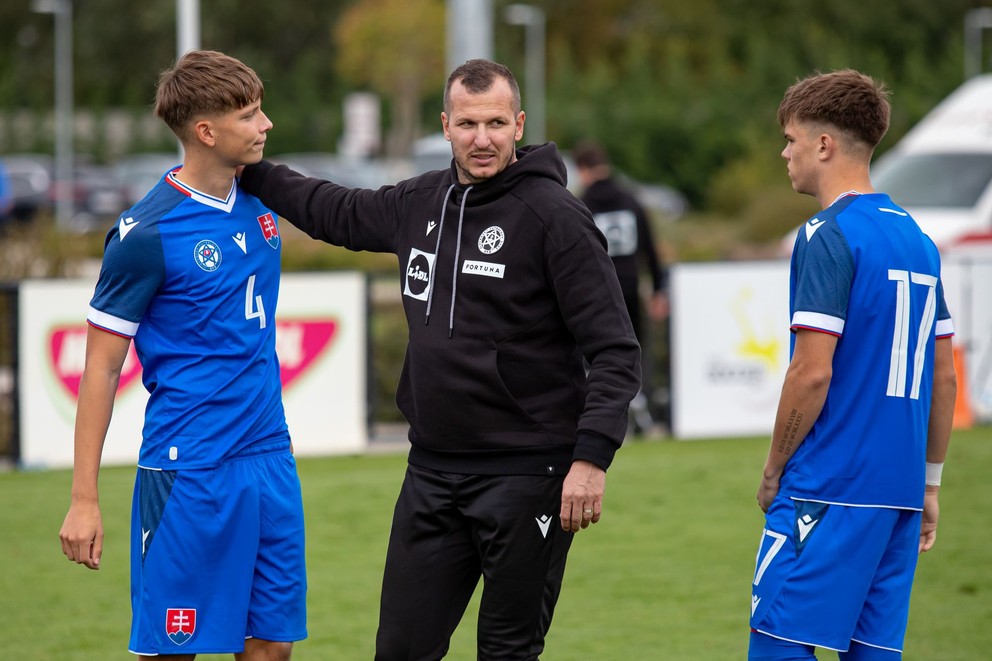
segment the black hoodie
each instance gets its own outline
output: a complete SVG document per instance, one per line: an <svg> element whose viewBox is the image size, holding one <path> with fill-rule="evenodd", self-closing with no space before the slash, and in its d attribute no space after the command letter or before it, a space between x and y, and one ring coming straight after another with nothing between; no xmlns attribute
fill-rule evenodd
<svg viewBox="0 0 992 661"><path fill-rule="evenodd" d="M643 207L632 193L612 177L607 177L591 183L585 190L581 198L596 220L601 223L598 213L608 217L613 214L628 212L634 220L634 231L623 236L634 236L633 246L623 240L608 242L611 255L622 288L630 288L636 296L639 282L639 256L644 257L646 267L651 277L653 291L658 292L667 289L667 274L658 256L654 243L648 217ZM601 230L609 231L609 223L604 223L606 227L601 226Z"/></svg>
<svg viewBox="0 0 992 661"><path fill-rule="evenodd" d="M240 186L312 237L350 249L397 254L403 302L409 328L409 341L397 395L398 406L410 425L410 463L438 470L470 474L566 474L573 460L585 459L607 470L625 435L628 404L639 388L639 350L603 239L585 206L565 189L565 167L554 143L518 149L518 160L490 179L475 185L459 184L455 168L431 172L376 190L346 188L265 162L244 169Z"/></svg>

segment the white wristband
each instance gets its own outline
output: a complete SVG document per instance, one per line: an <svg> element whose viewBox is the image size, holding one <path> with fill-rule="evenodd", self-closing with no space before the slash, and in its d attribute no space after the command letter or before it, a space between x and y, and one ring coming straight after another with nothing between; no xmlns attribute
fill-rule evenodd
<svg viewBox="0 0 992 661"><path fill-rule="evenodd" d="M944 464L942 463L934 463L926 462L926 471L925 484L928 486L939 486L941 483L941 477Z"/></svg>

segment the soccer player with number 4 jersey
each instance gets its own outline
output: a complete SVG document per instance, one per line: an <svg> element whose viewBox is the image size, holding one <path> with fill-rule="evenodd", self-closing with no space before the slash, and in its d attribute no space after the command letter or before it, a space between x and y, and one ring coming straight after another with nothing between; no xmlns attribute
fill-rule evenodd
<svg viewBox="0 0 992 661"><path fill-rule="evenodd" d="M790 287L792 351L757 498L766 518L757 555L751 601L749 660L813 660L815 646L837 650L842 661L901 659L913 578L919 553L930 550L936 538L940 477L949 441L956 390L951 339L953 328L943 293L938 250L910 216L887 195L873 191L868 171L872 153L889 126L888 91L872 78L850 69L800 79L787 90L777 115L787 143L783 153L794 190L815 197L823 209L800 228L792 256Z"/></svg>
<svg viewBox="0 0 992 661"><path fill-rule="evenodd" d="M121 369L133 338L148 395L132 508L131 557L132 624L129 650L142 658L159 656L188 660L201 653L233 653L239 661L289 660L293 642L306 637L304 527L301 492L281 397L281 384L275 348L275 314L279 287L281 244L276 216L257 199L241 190L235 177L238 166L259 162L271 123L260 108L264 89L256 73L236 59L213 51L190 51L160 77L155 111L181 140L185 153L182 165L170 170L139 203L124 213L107 235L102 268L90 306L85 367L79 392L71 505L59 535L67 559L99 570L104 534L97 492L101 456Z"/></svg>

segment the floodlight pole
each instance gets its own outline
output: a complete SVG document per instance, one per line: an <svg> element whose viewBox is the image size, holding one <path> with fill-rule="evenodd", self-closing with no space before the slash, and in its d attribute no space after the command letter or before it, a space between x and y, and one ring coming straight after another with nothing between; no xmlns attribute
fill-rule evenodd
<svg viewBox="0 0 992 661"><path fill-rule="evenodd" d="M73 0L33 0L32 11L39 13L50 13L54 15L55 33L55 182L54 188L56 220L57 228L64 230L70 227L74 213L73 183L73 37L72 32Z"/></svg>
<svg viewBox="0 0 992 661"><path fill-rule="evenodd" d="M197 50L201 48L201 37L200 4L199 0L176 0L177 28L177 59L191 50ZM179 160L184 161L184 152L181 142L177 141L177 148Z"/></svg>
<svg viewBox="0 0 992 661"><path fill-rule="evenodd" d="M984 7L970 10L966 13L964 21L964 53L965 81L982 72L982 53L983 47L982 30L992 28L992 8Z"/></svg>
<svg viewBox="0 0 992 661"><path fill-rule="evenodd" d="M446 5L447 24L446 29L446 52L447 68L448 74L466 61L473 58L492 59L493 47L493 24L491 0L447 0Z"/></svg>
<svg viewBox="0 0 992 661"><path fill-rule="evenodd" d="M546 141L545 97L545 13L535 6L524 4L512 4L505 7L504 18L508 24L525 26L526 80L526 111L527 117L525 129L528 144L540 144Z"/></svg>
<svg viewBox="0 0 992 661"><path fill-rule="evenodd" d="M199 0L177 0L177 58L191 50L196 50L200 48L200 17Z"/></svg>

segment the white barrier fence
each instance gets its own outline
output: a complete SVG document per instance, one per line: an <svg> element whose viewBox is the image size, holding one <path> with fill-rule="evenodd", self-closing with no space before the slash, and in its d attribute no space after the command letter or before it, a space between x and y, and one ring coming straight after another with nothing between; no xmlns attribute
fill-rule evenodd
<svg viewBox="0 0 992 661"><path fill-rule="evenodd" d="M367 356L367 317L368 283L364 273L331 273L327 274L286 274L281 279L276 341L280 364L286 413L295 453L300 456L362 452L368 445ZM71 467L73 454L73 431L79 382L85 358L86 316L96 279L71 280L27 280L20 283L19 302L20 465L30 468ZM133 347L123 369L115 409L104 450L104 464L131 464L136 463L147 393L141 383L139 366Z"/></svg>
<svg viewBox="0 0 992 661"><path fill-rule="evenodd" d="M673 435L683 439L764 435L771 433L777 403L789 358L789 261L775 261L678 264L671 271L672 312L671 337ZM992 255L962 253L945 254L942 266L945 295L955 325L955 344L964 350L967 393L977 421L992 422Z"/></svg>
<svg viewBox="0 0 992 661"><path fill-rule="evenodd" d="M788 261L774 261L677 264L671 272L672 310L671 340L673 435L680 439L769 435L789 356ZM277 324L277 351L280 358L286 411L295 450L300 456L363 452L368 446L368 283L365 275L357 273L283 275ZM70 467L77 392L84 361L87 307L96 281L82 280L25 280L19 285L19 373L20 465L27 468ZM992 422L992 256L963 254L944 257L943 269L946 297L954 320L957 345L964 351L969 399L978 422ZM133 355L126 362L104 454L106 464L130 464L136 461L147 394L141 385L140 367Z"/></svg>

